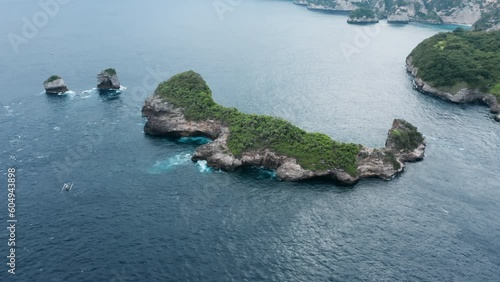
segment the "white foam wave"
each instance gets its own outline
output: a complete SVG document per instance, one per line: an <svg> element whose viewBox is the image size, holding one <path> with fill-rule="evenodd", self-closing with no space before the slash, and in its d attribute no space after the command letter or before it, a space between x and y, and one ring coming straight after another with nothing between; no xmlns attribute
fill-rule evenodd
<svg viewBox="0 0 500 282"><path fill-rule="evenodd" d="M97 88L93 88L91 89L82 91L81 95L82 94L84 94L89 95L95 93L97 93Z"/></svg>
<svg viewBox="0 0 500 282"><path fill-rule="evenodd" d="M175 167L189 164L191 161L191 154L186 153L182 153L168 158L165 160L156 161L156 162L152 167L148 169L148 172L152 174L160 174L167 171L174 169Z"/></svg>
<svg viewBox="0 0 500 282"><path fill-rule="evenodd" d="M212 172L213 170L212 168L208 166L208 164L206 160L199 160L201 161L197 161L197 165L199 169L200 172Z"/></svg>
<svg viewBox="0 0 500 282"><path fill-rule="evenodd" d="M13 110L9 107L11 106L3 106L5 110L6 114L4 115L8 116L12 116Z"/></svg>

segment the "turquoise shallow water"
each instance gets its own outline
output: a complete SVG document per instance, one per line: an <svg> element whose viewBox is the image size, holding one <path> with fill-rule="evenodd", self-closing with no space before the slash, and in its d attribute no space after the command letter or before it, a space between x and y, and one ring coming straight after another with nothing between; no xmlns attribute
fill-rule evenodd
<svg viewBox="0 0 500 282"><path fill-rule="evenodd" d="M499 124L492 120L486 108L478 105L454 105L414 92L404 67L404 58L421 40L446 29L422 25L390 26L384 23L367 28L345 24L345 16L311 12L285 1L244 1L220 19L211 1L72 1L60 6L60 11L15 54L6 36L0 38L0 80L2 87L0 125L0 170L4 184L7 167L17 166L18 275L8 277L5 266L0 274L0 281L371 281L377 280L470 281L496 281L500 276L500 211ZM409 165L405 173L391 181L364 180L354 187L341 187L322 181L295 183L278 182L271 173L251 168L228 174L188 161L197 143L144 136L140 107L158 82L178 72L190 69L200 72L212 88L216 102L247 112L280 116L308 130L323 132L338 140L382 147L393 118L404 118L419 127L429 141L425 161ZM35 1L2 1L0 34L22 33L23 17L30 18L41 9ZM115 67L126 90L116 100L94 94L95 76L102 68ZM74 93L62 98L43 95L41 82L55 72L61 75ZM1 232L0 257L7 256L7 232ZM60 192L63 182L75 183L71 192ZM0 207L7 204L6 189L0 189ZM5 212L0 227L5 230Z"/></svg>

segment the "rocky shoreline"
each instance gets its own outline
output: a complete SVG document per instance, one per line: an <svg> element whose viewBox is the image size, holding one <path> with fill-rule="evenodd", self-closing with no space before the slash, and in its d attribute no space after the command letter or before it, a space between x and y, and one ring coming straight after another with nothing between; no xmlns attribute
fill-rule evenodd
<svg viewBox="0 0 500 282"><path fill-rule="evenodd" d="M210 138L214 141L198 147L192 157L193 161L204 160L212 167L227 170L234 170L243 166L257 166L275 170L278 178L287 181L298 181L316 178L327 178L348 185L352 185L364 178L378 178L389 180L403 171L406 162L420 161L424 158L425 144L423 138L413 150L399 149L394 136L411 129L417 130L407 122L400 120L394 120L392 128L389 132L385 147L378 149L370 148L360 145L360 151L357 157L357 175L352 175L341 169L334 168L314 171L302 168L295 158L277 154L269 149L243 152L240 156L236 156L231 153L228 146L228 138L231 133L229 127L221 122L214 120L193 121L186 119L182 109L174 106L156 93L147 99L142 110L142 115L148 119L143 131L148 135L171 137L197 137L201 136Z"/></svg>
<svg viewBox="0 0 500 282"><path fill-rule="evenodd" d="M412 76L415 88L419 91L423 93L438 97L445 100L455 103L469 103L478 102L489 106L491 112L495 114L495 120L500 122L500 106L495 96L491 94L484 93L476 89L471 89L465 88L461 89L455 94L440 90L435 88L431 86L426 82L421 79L418 75L418 68L413 65L413 60L412 56L408 56L406 60L406 68L408 73Z"/></svg>
<svg viewBox="0 0 500 282"><path fill-rule="evenodd" d="M307 6L308 4L307 0L294 0L293 3L294 4L298 5Z"/></svg>
<svg viewBox="0 0 500 282"><path fill-rule="evenodd" d="M317 11L342 12L348 12L351 10L347 9L343 9L328 7L329 6L314 4L308 3L304 6L306 6L308 10ZM303 5L305 4L300 4Z"/></svg>
<svg viewBox="0 0 500 282"><path fill-rule="evenodd" d="M347 19L347 23L352 24L368 24L379 23L379 19L377 18L368 18L365 17L361 18L349 18Z"/></svg>

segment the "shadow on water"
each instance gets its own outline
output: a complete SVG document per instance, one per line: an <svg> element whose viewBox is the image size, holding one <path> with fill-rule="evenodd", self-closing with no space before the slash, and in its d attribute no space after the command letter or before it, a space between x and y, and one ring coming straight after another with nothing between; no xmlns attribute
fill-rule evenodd
<svg viewBox="0 0 500 282"><path fill-rule="evenodd" d="M213 141L209 138L205 137L182 137L177 139L176 138L175 142L183 144L204 145Z"/></svg>
<svg viewBox="0 0 500 282"><path fill-rule="evenodd" d="M403 28L408 26L410 24L408 23L389 23L387 24L391 27L398 28Z"/></svg>
<svg viewBox="0 0 500 282"><path fill-rule="evenodd" d="M202 145L212 142L212 140L205 137L186 137L164 136L159 136L151 135L144 133L144 137L151 145L159 147L167 147L176 146L180 149L184 149L188 148L194 152L196 148Z"/></svg>
<svg viewBox="0 0 500 282"><path fill-rule="evenodd" d="M49 107L53 110L58 111L69 106L68 100L70 102L70 98L68 94L60 94L62 95L56 94L44 94L46 97Z"/></svg>
<svg viewBox="0 0 500 282"><path fill-rule="evenodd" d="M235 171L235 172L245 177L247 177L255 179L260 179L277 180L276 172L273 170L262 167L252 166L245 166Z"/></svg>
<svg viewBox="0 0 500 282"><path fill-rule="evenodd" d="M162 145L166 143L175 143L175 142L180 139L177 137L166 136L162 136L152 135L144 133L144 137L154 145Z"/></svg>
<svg viewBox="0 0 500 282"><path fill-rule="evenodd" d="M352 190L358 183L352 185L346 184L337 180L326 177L319 177L312 179L299 181L298 183L305 184L309 186L308 188L316 189L323 189L328 190L330 189L325 189L325 187L337 188L345 192L348 192Z"/></svg>
<svg viewBox="0 0 500 282"><path fill-rule="evenodd" d="M45 94L45 97L46 95L48 101L52 103L63 103L65 101L69 100L68 95L66 94Z"/></svg>
<svg viewBox="0 0 500 282"><path fill-rule="evenodd" d="M329 10L312 9L308 9L309 11L321 14L338 15L344 16L348 16L350 12L351 11L347 11Z"/></svg>
<svg viewBox="0 0 500 282"><path fill-rule="evenodd" d="M145 132L144 136L154 144L162 144L166 143L164 141L180 144L190 145L194 145L196 147L212 142L212 139L209 138L200 133L200 134L201 135L192 137L170 136L162 136L146 134Z"/></svg>
<svg viewBox="0 0 500 282"><path fill-rule="evenodd" d="M109 101L120 99L120 96L122 92L121 90L98 90L100 100L104 102Z"/></svg>

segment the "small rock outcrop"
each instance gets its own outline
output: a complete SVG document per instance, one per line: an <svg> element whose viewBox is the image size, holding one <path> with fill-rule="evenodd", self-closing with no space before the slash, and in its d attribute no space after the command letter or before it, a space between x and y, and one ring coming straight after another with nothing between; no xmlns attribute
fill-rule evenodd
<svg viewBox="0 0 500 282"><path fill-rule="evenodd" d="M387 19L387 22L391 24L408 24L409 22L409 18L408 14L392 14L394 15L389 15Z"/></svg>
<svg viewBox="0 0 500 282"><path fill-rule="evenodd" d="M309 5L308 4L307 0L294 0L293 3L297 5L305 6Z"/></svg>
<svg viewBox="0 0 500 282"><path fill-rule="evenodd" d="M121 86L119 81L118 78L116 70L112 68L107 69L100 72L97 77L98 81L97 89L106 91L111 90L116 90L120 89Z"/></svg>
<svg viewBox="0 0 500 282"><path fill-rule="evenodd" d="M366 24L376 23L380 22L375 12L369 9L364 8L360 8L350 12L349 17L347 20L348 23L353 24Z"/></svg>
<svg viewBox="0 0 500 282"><path fill-rule="evenodd" d="M68 91L68 89L64 81L60 76L56 75L53 75L47 79L43 84L46 92L48 94L57 94L64 93Z"/></svg>
<svg viewBox="0 0 500 282"><path fill-rule="evenodd" d="M413 65L413 60L412 56L408 56L406 60L406 64L407 72L412 76L413 80L414 87L419 91L423 93L432 95L451 102L456 103L464 103L479 102L489 106L491 112L496 114L500 113L500 106L497 99L494 95L482 92L476 89L472 89L464 88L459 90L455 94L434 88L418 76L418 68Z"/></svg>
<svg viewBox="0 0 500 282"><path fill-rule="evenodd" d="M360 18L348 18L347 23L354 24L367 24L378 23L379 21L379 19L377 18L373 18L364 17Z"/></svg>
<svg viewBox="0 0 500 282"><path fill-rule="evenodd" d="M403 120L394 120L393 125L390 131L384 148L374 149L359 145L359 153L355 156L357 165L354 173L348 173L344 170L334 167L318 170L311 170L303 168L295 158L277 153L268 148L244 151L238 156L232 154L227 141L231 134L231 128L226 124L216 120L205 119L196 121L187 119L182 108L177 107L160 96L158 92L146 100L141 113L148 119L144 129L145 134L157 136L176 137L209 137L213 142L199 146L192 157L193 161L205 160L209 166L220 169L233 170L243 166L257 166L275 170L278 178L287 181L300 181L319 177L331 179L349 185L354 184L363 178L374 177L388 180L403 171L406 162L412 162L422 160L424 156L425 146L425 140L415 127Z"/></svg>

